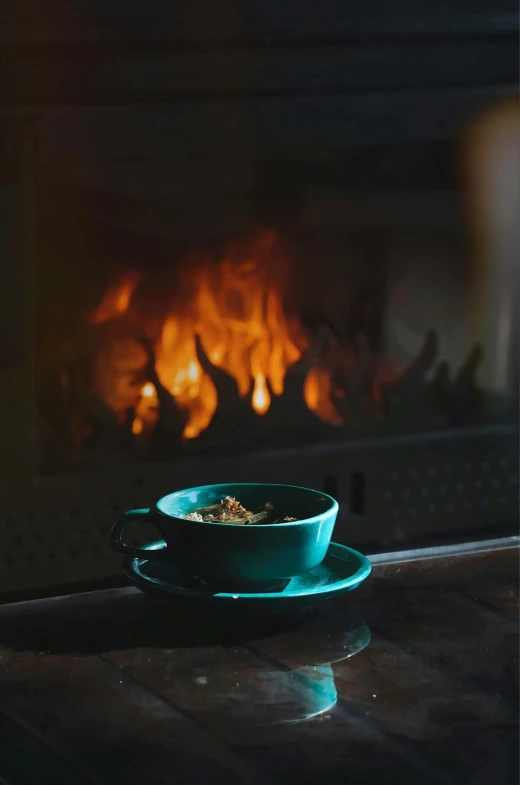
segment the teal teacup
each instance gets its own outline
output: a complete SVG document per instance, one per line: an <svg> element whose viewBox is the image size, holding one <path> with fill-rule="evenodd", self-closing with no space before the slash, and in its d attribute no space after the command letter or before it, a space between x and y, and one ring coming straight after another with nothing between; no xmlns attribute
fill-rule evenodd
<svg viewBox="0 0 520 785"><path fill-rule="evenodd" d="M225 584L270 583L290 578L313 569L323 561L329 546L338 511L338 504L333 498L319 491L296 486L258 483L228 483L197 487L172 493L161 498L152 509L130 510L124 514L111 530L111 546L129 558L159 559L172 562L185 572L207 581ZM248 509L255 509L270 501L276 509L282 509L299 520L292 522L249 525L200 521L182 517L196 509L218 503L227 496L235 497ZM160 531L166 546L156 551L146 551L125 544L122 539L123 529L131 522L139 521L153 524Z"/></svg>

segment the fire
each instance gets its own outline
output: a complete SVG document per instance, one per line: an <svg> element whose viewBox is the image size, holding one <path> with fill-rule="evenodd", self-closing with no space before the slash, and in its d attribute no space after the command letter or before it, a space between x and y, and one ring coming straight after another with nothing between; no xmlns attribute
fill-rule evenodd
<svg viewBox="0 0 520 785"><path fill-rule="evenodd" d="M140 435L143 431L144 426L143 419L140 417L136 416L133 421L132 424L132 433L135 435Z"/></svg>
<svg viewBox="0 0 520 785"><path fill-rule="evenodd" d="M325 422L335 425L339 425L343 422L332 400L333 392L332 375L329 368L316 366L310 369L305 380L304 389L304 396L307 407Z"/></svg>
<svg viewBox="0 0 520 785"><path fill-rule="evenodd" d="M125 275L124 280L113 285L108 288L98 306L90 316L90 322L95 325L99 325L125 313L129 307L132 296L141 278L140 274L136 272Z"/></svg>
<svg viewBox="0 0 520 785"><path fill-rule="evenodd" d="M194 315L182 317L170 315L164 323L160 340L156 350L156 368L159 380L175 399L179 407L188 412L188 419L183 434L186 439L194 438L208 427L218 406L217 391L210 377L205 373L200 365L197 354L194 328L195 320Z"/></svg>
<svg viewBox="0 0 520 785"><path fill-rule="evenodd" d="M209 362L234 378L239 397L249 399L253 409L260 417L268 412L274 396L283 395L286 372L300 357L306 341L299 323L287 316L283 301L287 283L288 261L286 253L274 232L265 231L247 242L237 242L219 259L199 258L184 266L175 297L153 344L156 371L159 382L173 397L187 418L183 434L186 439L195 438L210 425L218 406L218 391L211 377L202 366L197 351L197 336ZM98 325L125 314L131 307L132 297L140 279L137 274L132 274L107 290L99 305L90 318L91 324ZM148 381L141 386L131 430L137 436L148 433L157 418L158 404L157 391L153 383ZM143 332L149 339L152 330L150 325L142 324ZM132 323L137 322L133 313Z"/></svg>
<svg viewBox="0 0 520 785"><path fill-rule="evenodd" d="M155 427L158 418L159 410L159 403L156 388L152 383L148 382L142 386L140 393L140 398L136 407L131 429L133 434L137 436L149 436Z"/></svg>
<svg viewBox="0 0 520 785"><path fill-rule="evenodd" d="M227 374L235 382L238 396L247 400L258 417L266 415L275 397L283 394L287 372L310 346L311 340L296 316L289 316L286 300L291 269L286 250L274 232L266 230L247 240L233 243L220 258L197 257L182 265L171 302L162 307L161 315L146 319L132 308L132 299L141 277L134 273L108 288L99 305L89 317L90 323L107 331L107 337L93 363L91 390L114 411L119 423L125 424L130 416L132 434L143 440L153 433L161 413L160 398L168 391L185 417L183 438L194 439L209 427L219 406L218 391L210 365ZM360 379L362 395L377 404L380 384L390 375L377 358L372 358L367 367L366 346L330 341L316 357L305 378L303 393L307 406L319 419L332 425L341 425L348 420L348 389L356 378ZM207 360L199 355L198 344Z"/></svg>
<svg viewBox="0 0 520 785"><path fill-rule="evenodd" d="M143 387L141 391L141 395L145 398L152 398L156 393L155 389L153 384L149 383L146 383Z"/></svg>
<svg viewBox="0 0 520 785"><path fill-rule="evenodd" d="M257 414L262 415L268 411L271 403L271 398L267 389L265 377L261 372L255 375L252 399L252 405Z"/></svg>
<svg viewBox="0 0 520 785"><path fill-rule="evenodd" d="M180 289L192 293L180 309L174 305L171 314L165 322L157 351L157 372L160 380L189 416L184 432L184 438L195 438L210 424L218 405L217 391L211 377L203 370L197 355L195 335L199 336L202 348L212 364L227 372L236 381L238 394L242 397L250 397L252 407L259 416L265 414L270 408L272 396L283 394L286 370L302 356L296 341L303 338L297 324L290 325L283 306L284 274L287 267L287 261L274 232L265 232L249 243L233 245L216 265L204 260L195 261L187 270L188 280L181 281Z"/></svg>

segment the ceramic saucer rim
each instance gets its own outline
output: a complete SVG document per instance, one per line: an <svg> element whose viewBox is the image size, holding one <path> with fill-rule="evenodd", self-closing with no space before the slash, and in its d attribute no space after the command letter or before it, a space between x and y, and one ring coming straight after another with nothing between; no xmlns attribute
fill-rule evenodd
<svg viewBox="0 0 520 785"><path fill-rule="evenodd" d="M136 579L146 586L152 585L173 595L204 599L214 598L223 599L242 599L255 602L282 600L290 601L291 599L314 598L325 595L338 593L348 588L354 589L370 575L372 566L368 558L354 549L342 544L331 542L325 560L330 555L345 561L343 556L347 552L358 560L359 566L357 570L348 577L325 586L294 593L274 592L257 592L253 593L233 592L218 592L202 591L195 589L187 589L177 584L145 576L138 572L136 563L144 563L148 560L135 558L125 562L124 571L131 580ZM143 546L143 550L154 550L164 545L164 541L160 540ZM331 553L331 549L336 552Z"/></svg>

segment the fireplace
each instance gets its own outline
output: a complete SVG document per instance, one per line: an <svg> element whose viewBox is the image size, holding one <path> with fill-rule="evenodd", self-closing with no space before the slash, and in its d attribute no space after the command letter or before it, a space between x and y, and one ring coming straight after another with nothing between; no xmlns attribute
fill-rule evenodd
<svg viewBox="0 0 520 785"><path fill-rule="evenodd" d="M35 231L39 253L42 294L36 300L36 392L38 411L45 428L40 439L41 470L52 473L210 455L222 456L275 448L304 446L458 428L490 426L506 422L511 402L508 389L478 389L477 376L488 348L473 340L471 318L481 283L471 283L468 255L456 226L437 226L436 237L425 244L425 228L384 226L368 195L365 227L347 223L349 205L338 186L306 210L305 193L288 192L283 203L278 189L262 194L271 209L270 223L261 223L258 215L246 216L239 231L200 242L204 220L200 220L199 246L171 247L177 234L132 248L131 259L125 260L130 239L120 226L121 241L104 248L102 238L95 247L77 248L78 224L72 186L44 183L37 183L43 207ZM328 220L328 209L337 210L336 224ZM65 192L48 199L53 187ZM60 228L68 211L67 232ZM278 167L270 163L273 181ZM93 193L93 215L99 210Z"/></svg>
<svg viewBox="0 0 520 785"><path fill-rule="evenodd" d="M423 19L371 20L315 38L306 15L290 30L277 10L246 24L272 27L272 37L238 40L216 27L217 41L189 15L183 21L190 39L161 29L159 11L140 34L139 12L120 9L103 39L101 20L82 20L84 39L78 43L76 20L27 23L25 50L15 36L7 52L19 77L9 93L14 107L3 120L4 148L11 164L4 176L6 267L3 315L4 477L2 584L5 594L113 578L119 562L107 549L108 528L122 508L147 506L160 494L180 487L224 480L271 480L323 488L342 502L336 538L372 548L494 531L515 522L518 502L517 371L516 315L518 238L499 202L510 182L491 165L497 128L505 151L517 116L507 100L517 81L513 15L438 16L436 29ZM442 62L446 71L432 77L431 64ZM34 77L45 62L48 80ZM46 41L34 44L35 29Z"/></svg>

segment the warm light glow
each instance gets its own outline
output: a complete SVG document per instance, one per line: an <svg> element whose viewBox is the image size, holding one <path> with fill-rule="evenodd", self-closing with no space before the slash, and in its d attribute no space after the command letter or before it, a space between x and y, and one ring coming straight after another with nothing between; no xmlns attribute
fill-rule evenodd
<svg viewBox="0 0 520 785"><path fill-rule="evenodd" d="M479 378L483 388L497 395L509 395L513 401L517 395L511 358L518 354L518 299L519 261L518 248L520 233L519 225L520 207L520 106L517 96L493 104L471 127L465 141L464 156L468 213L474 257L471 269L471 278L468 282L471 333L475 340L488 348L479 369Z"/></svg>

